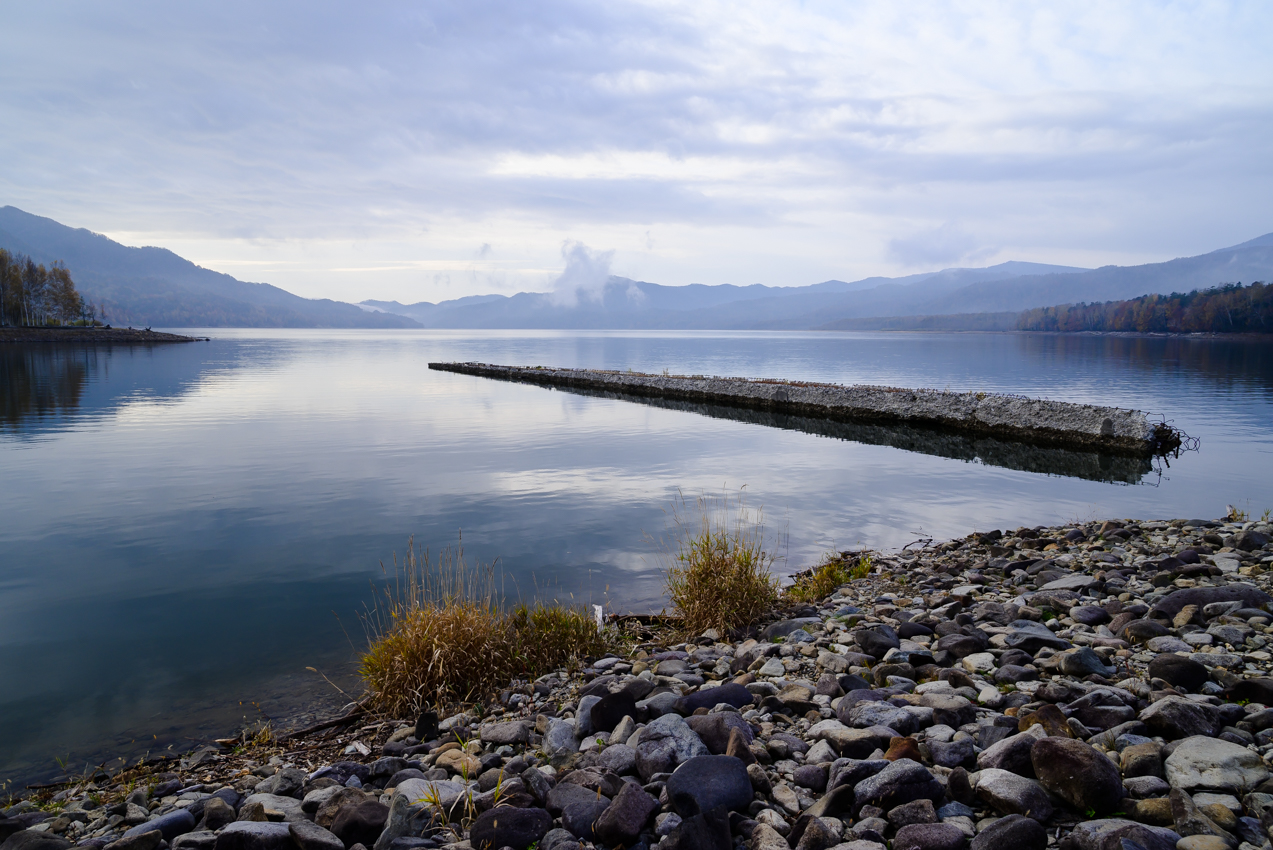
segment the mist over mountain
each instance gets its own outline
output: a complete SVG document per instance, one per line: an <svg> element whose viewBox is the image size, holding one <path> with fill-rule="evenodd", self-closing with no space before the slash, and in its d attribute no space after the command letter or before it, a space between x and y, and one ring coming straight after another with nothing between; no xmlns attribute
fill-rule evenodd
<svg viewBox="0 0 1273 850"><path fill-rule="evenodd" d="M470 296L438 303L365 300L359 306L338 301L305 299L269 284L247 282L196 265L164 248L131 248L85 229L78 229L8 206L0 208L0 247L28 255L42 264L65 261L86 300L105 304L111 323L167 327L221 326L264 327L515 329L786 329L863 329L871 327L960 327L957 319L891 322L872 319L998 314L995 324L1006 324L1010 313L1071 303L1112 301L1205 288L1225 283L1273 280L1273 233L1202 255L1146 265L1091 269L1012 261L984 268L954 268L893 278L877 276L850 282L835 280L793 287L717 285L668 286L610 275L610 252L593 252L578 243L566 249L566 267L552 292Z"/></svg>
<svg viewBox="0 0 1273 850"><path fill-rule="evenodd" d="M29 255L39 263L65 262L85 300L106 305L108 321L115 325L174 327L267 327L386 328L418 327L415 321L404 316L371 312L344 302L305 299L269 284L242 282L229 275L202 268L166 249L151 247L131 248L88 230L68 227L48 218L33 215L11 206L0 207L0 248Z"/></svg>
<svg viewBox="0 0 1273 850"><path fill-rule="evenodd" d="M1241 244L1198 256L1145 265L1091 269L1012 261L985 268L956 268L895 278L873 277L851 282L834 280L800 287L734 286L667 286L610 275L569 292L474 296L438 303L403 304L368 299L362 306L410 317L430 328L698 329L863 329L871 318L1020 312L1027 309L1070 303L1129 299L1148 294L1169 294L1238 281L1273 280L1273 233ZM570 274L570 255L564 280L580 277Z"/></svg>

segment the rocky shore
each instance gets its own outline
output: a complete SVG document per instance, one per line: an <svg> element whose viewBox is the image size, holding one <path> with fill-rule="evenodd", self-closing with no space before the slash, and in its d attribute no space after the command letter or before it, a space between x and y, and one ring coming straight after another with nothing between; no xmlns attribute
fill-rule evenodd
<svg viewBox="0 0 1273 850"><path fill-rule="evenodd" d="M940 427L959 432L1021 441L1033 445L1062 447L1136 456L1164 455L1178 450L1187 437L1164 423L1151 423L1143 411L980 392L956 392L861 385L847 386L833 384L729 377L681 376L584 369L508 366L470 362L429 362L429 369L562 388L613 392L638 397L652 397L727 405L852 422L875 422Z"/></svg>
<svg viewBox="0 0 1273 850"><path fill-rule="evenodd" d="M98 327L99 328L0 328L0 343L137 343L171 343L201 341L207 339L141 329Z"/></svg>
<svg viewBox="0 0 1273 850"><path fill-rule="evenodd" d="M0 850L63 850L73 845L124 850L338 850L661 848L665 850L962 850L1207 850L1268 848L1273 818L1273 598L1269 595L1273 550L1267 521L1105 521L983 534L874 556L872 574L844 585L819 603L787 607L744 635L705 634L687 643L649 643L529 682L513 683L494 704L407 719L376 718L356 710L344 719L293 737L236 748L209 746L147 771L83 779L9 807L0 818Z"/></svg>

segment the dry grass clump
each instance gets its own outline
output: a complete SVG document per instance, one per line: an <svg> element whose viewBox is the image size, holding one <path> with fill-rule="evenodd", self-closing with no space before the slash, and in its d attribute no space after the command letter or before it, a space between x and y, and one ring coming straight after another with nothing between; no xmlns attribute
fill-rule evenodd
<svg viewBox="0 0 1273 850"><path fill-rule="evenodd" d="M395 557L395 575L379 606L366 616L370 645L359 667L377 708L398 716L410 716L426 707L486 699L515 679L535 678L575 659L603 654L614 647L617 639L603 630L583 607L540 603L506 606L497 587L495 565L466 566L461 550L445 552L435 564L411 547L401 565Z"/></svg>
<svg viewBox="0 0 1273 850"><path fill-rule="evenodd" d="M841 586L855 579L865 578L870 572L873 566L870 554L858 556L854 555L834 554L826 556L822 562L804 573L796 577L795 582L784 591L788 597L801 602L818 602L830 596Z"/></svg>
<svg viewBox="0 0 1273 850"><path fill-rule="evenodd" d="M673 507L675 542L665 574L666 591L678 615L683 618L682 629L686 635L697 636L712 628L724 634L753 623L774 606L778 598L780 584L771 571L776 556L766 550L762 511L747 508L741 495L732 500L727 496L717 501L699 498L696 503L697 523L687 518L688 506L683 497Z"/></svg>

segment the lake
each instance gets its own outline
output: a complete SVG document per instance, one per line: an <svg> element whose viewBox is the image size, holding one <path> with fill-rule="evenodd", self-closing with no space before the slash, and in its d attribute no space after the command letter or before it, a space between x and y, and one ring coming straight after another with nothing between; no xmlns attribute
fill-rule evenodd
<svg viewBox="0 0 1273 850"><path fill-rule="evenodd" d="M1273 506L1273 344L1246 340L996 334L361 331L211 330L212 342L150 347L0 346L0 782L26 783L57 771L56 757L74 768L234 733L241 723L343 704L348 700L309 666L349 691L374 587L411 538L434 553L461 540L468 560L499 561L508 590L642 611L661 608L660 545L674 498L741 493L763 510L785 572L805 568L827 551L859 546L898 547L919 539L1100 517L1217 518L1231 504L1255 514ZM427 370L429 360L458 360L993 391L1138 408L1166 418L1202 443L1167 464L1042 451L905 429L858 428L724 409L618 400Z"/></svg>

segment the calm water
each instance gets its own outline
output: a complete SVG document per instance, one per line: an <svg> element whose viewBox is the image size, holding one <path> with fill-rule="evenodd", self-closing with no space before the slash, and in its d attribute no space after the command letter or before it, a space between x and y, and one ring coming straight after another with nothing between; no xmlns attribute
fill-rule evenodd
<svg viewBox="0 0 1273 850"><path fill-rule="evenodd" d="M435 551L462 538L469 558L499 560L512 587L635 609L659 608L658 538L668 526L665 511L676 494L736 492L742 486L783 541L787 570L801 569L826 550L860 544L883 547L989 529L1099 517L1216 517L1231 503L1258 513L1273 503L1273 346L1268 343L1009 335L212 331L212 342L156 348L0 348L0 780L31 781L68 756L74 766L233 732L241 719L286 714L314 698L343 702L307 665L345 685L365 639L359 615L385 562L414 538ZM817 423L702 408L674 409L427 371L428 360L475 360L999 391L1135 407L1161 414L1201 440L1201 449L1157 470L1094 456L1050 455L890 429L819 428Z"/></svg>

